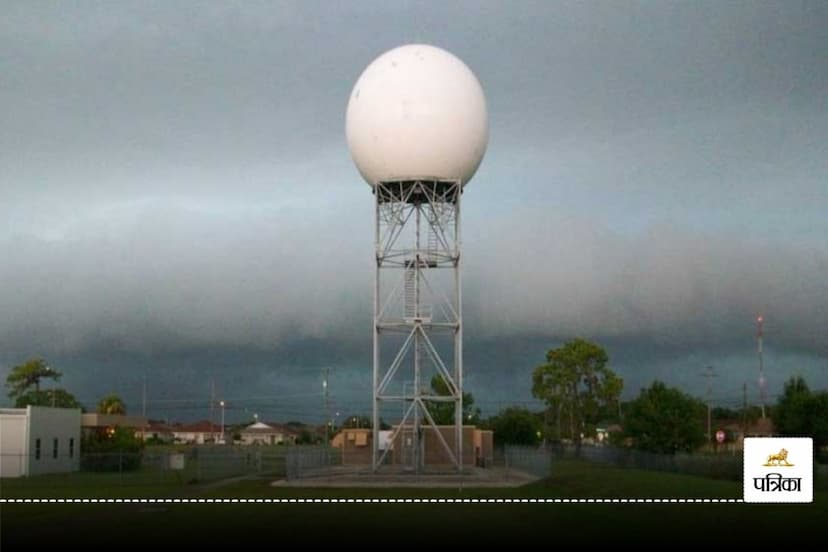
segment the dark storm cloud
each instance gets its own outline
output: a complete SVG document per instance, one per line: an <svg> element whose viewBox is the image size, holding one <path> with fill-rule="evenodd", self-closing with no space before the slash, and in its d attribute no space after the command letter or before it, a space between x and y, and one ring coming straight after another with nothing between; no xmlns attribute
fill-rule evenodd
<svg viewBox="0 0 828 552"><path fill-rule="evenodd" d="M764 313L777 345L828 354L828 346L822 330L828 323L828 282L818 276L828 267L828 248L823 244L798 245L787 243L759 242L723 232L690 232L665 222L633 237L621 237L593 219L558 216L532 208L511 213L516 218L496 220L476 238L467 255L470 285L465 298L480 332L485 335L524 334L569 335L580 334L601 337L646 337L654 343L677 347L713 347L731 344L750 334L755 314Z"/></svg>
<svg viewBox="0 0 828 552"><path fill-rule="evenodd" d="M347 239L356 232L350 220L339 226L326 226L317 213L309 218L304 207L290 206L261 209L221 207L221 212L177 206L167 202L151 201L136 208L116 213L115 221L105 218L89 225L81 224L65 237L53 241L21 236L2 241L3 256L15 261L0 268L4 281L11 283L15 293L2 294L4 346L62 351L96 347L101 342L125 350L146 351L217 345L272 347L303 336L348 338L354 334L349 322L355 313L370 312L370 296L357 285L356 269L370 258L370 244ZM356 227L367 231L371 228L364 224Z"/></svg>
<svg viewBox="0 0 828 552"><path fill-rule="evenodd" d="M345 102L360 71L378 54L403 42L430 42L454 52L470 65L484 85L490 110L491 147L465 199L467 340L473 343L560 339L578 334L604 339L628 358L650 359L650 348L672 359L741 348L757 312L765 312L775 348L810 359L828 354L824 329L828 323L828 218L828 105L828 7L823 3L410 3L166 3L20 3L7 3L0 25L0 313L0 347L8 363L33 353L83 355L100 349L144 354L219 348L262 352L316 340L340 343L350 352L370 327L371 195L350 163L343 131Z"/></svg>
<svg viewBox="0 0 828 552"><path fill-rule="evenodd" d="M0 241L3 258L14 260L0 267L0 274L15 292L2 294L0 333L5 348L74 351L102 343L137 351L211 346L275 347L302 336L338 340L361 339L369 328L371 263L370 193L362 201L339 205L355 216L329 224L324 214L336 217L339 209L326 208L309 215L304 206L233 212L226 207L219 213L152 202L117 217L118 229L100 233L101 222L56 241L21 236ZM754 313L765 312L776 345L826 354L823 329L828 323L828 284L820 276L828 266L827 247L754 242L718 233L690 233L665 223L633 237L620 236L592 219L556 216L541 209L529 208L467 222L466 304L470 337L537 335L647 338L679 348L723 345L750 333Z"/></svg>

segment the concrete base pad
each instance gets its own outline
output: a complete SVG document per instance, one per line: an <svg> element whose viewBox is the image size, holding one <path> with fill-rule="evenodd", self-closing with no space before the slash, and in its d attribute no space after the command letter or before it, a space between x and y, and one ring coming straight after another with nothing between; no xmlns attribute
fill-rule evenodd
<svg viewBox="0 0 828 552"><path fill-rule="evenodd" d="M441 472L429 472L417 474L400 470L391 471L384 469L375 474L363 467L337 466L322 470L309 471L300 478L273 481L270 486L299 487L358 487L367 488L374 487L381 488L404 487L438 488L447 487L453 488L472 487L516 487L541 479L534 475L512 469L498 468L468 468L462 473L445 471Z"/></svg>

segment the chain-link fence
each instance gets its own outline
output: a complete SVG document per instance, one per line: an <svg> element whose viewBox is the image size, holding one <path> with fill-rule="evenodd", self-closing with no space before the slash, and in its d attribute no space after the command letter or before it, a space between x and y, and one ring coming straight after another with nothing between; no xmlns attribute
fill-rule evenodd
<svg viewBox="0 0 828 552"><path fill-rule="evenodd" d="M23 491L54 490L64 489L83 496L87 491L94 494L105 493L108 488L126 486L160 490L171 487L209 483L229 478L249 476L285 477L287 449L300 449L304 447L260 447L256 446L240 447L215 445L174 448L149 448L137 453L120 451L101 453L83 453L79 455L39 455L3 454L0 458L3 478L0 495L18 494Z"/></svg>
<svg viewBox="0 0 828 552"><path fill-rule="evenodd" d="M579 459L607 464L617 467L655 471L664 471L722 479L742 480L742 457L728 454L715 455L678 453L673 455L653 453L634 449L608 446L584 446L579 449L573 446L548 446L550 451L556 459Z"/></svg>
<svg viewBox="0 0 828 552"><path fill-rule="evenodd" d="M743 458L741 452L737 454L734 452L721 454L679 453L673 455L656 453L627 448L608 446L583 446L579 449L573 446L551 445L547 447L555 460L566 459L579 459L606 464L621 468L671 472L726 480L741 481L743 477ZM828 465L814 463L814 483L817 490L828 491Z"/></svg>
<svg viewBox="0 0 828 552"><path fill-rule="evenodd" d="M110 489L128 487L131 493L149 495L177 494L188 485L202 485L239 477L263 477L295 480L350 470L364 472L371 466L343 466L340 449L322 446L236 446L206 445L186 447L150 447L139 453L116 452L106 453L84 453L79 456L44 454L40 457L4 454L0 456L3 477L0 492L1 497L49 496L57 493L66 496L106 496ZM585 445L580 448L559 446L537 447L508 446L496 450L491 461L481 470L487 479L493 481L499 478L510 481L522 473L541 478L553 475L556 460L577 459L606 464L621 468L671 472L738 481L742 478L742 455L677 454L673 455L658 454L627 448ZM816 489L828 490L828 467L818 464L814 467Z"/></svg>
<svg viewBox="0 0 828 552"><path fill-rule="evenodd" d="M440 483L441 479L447 479L458 475L455 467L449 464L427 465L418 471L411 464L394 464L387 455L383 466L375 474L372 470L369 457L365 462L344 462L341 449L322 446L289 447L285 460L285 472L287 481L294 481L302 479L324 478L329 481L333 475L345 480L356 477L361 478L367 483L373 482L365 476L376 475L375 482L382 480L390 485L395 482L408 484L414 481L421 481L424 485ZM510 446L496 450L483 466L466 465L462 475L470 482L474 481L492 483L499 481L507 482L547 477L551 474L553 456L550 451L539 447L517 446Z"/></svg>
<svg viewBox="0 0 828 552"><path fill-rule="evenodd" d="M516 470L542 478L547 477L551 475L553 462L551 451L538 447L507 445L495 452L495 456L494 467L502 466L506 470L507 476L509 470Z"/></svg>
<svg viewBox="0 0 828 552"><path fill-rule="evenodd" d="M288 480L293 480L316 475L320 473L342 464L342 460L341 449L329 447L324 445L312 446L294 447L288 448L285 460L285 475Z"/></svg>

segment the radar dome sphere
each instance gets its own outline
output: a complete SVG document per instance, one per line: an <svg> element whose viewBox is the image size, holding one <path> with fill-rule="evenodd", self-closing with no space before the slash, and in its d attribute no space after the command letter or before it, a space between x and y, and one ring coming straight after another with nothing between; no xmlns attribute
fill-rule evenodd
<svg viewBox="0 0 828 552"><path fill-rule="evenodd" d="M372 186L381 181L407 180L416 178L459 179L464 185L471 179L483 158L488 143L488 124L485 97L479 81L467 66L451 53L433 46L415 44L398 47L383 54L366 68L355 84L347 107L346 134L351 155L361 175Z"/></svg>

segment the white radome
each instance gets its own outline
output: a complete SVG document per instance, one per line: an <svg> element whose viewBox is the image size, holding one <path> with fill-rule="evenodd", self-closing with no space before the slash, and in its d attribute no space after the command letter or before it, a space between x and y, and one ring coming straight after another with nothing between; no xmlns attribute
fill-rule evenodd
<svg viewBox="0 0 828 552"><path fill-rule="evenodd" d="M488 121L485 97L479 81L468 67L454 55L434 46L414 44L399 47L384 53L366 68L354 86L347 108L346 133L351 156L364 179L373 186L378 182L417 178L458 179L465 185L473 176L481 162L488 144Z"/></svg>

